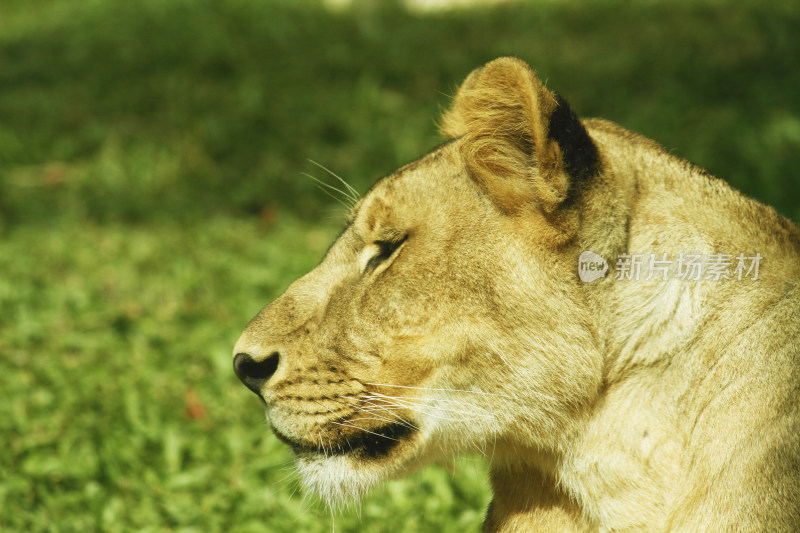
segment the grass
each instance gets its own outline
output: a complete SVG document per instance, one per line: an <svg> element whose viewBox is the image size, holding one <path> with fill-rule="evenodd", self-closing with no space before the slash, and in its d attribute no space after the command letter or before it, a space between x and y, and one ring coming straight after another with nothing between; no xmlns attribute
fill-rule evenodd
<svg viewBox="0 0 800 533"><path fill-rule="evenodd" d="M6 400L0 404L0 431L6 444L0 452L4 473L0 487L2 531L166 531L328 531L330 518L323 506L302 501L292 475L288 450L271 436L255 398L232 379L229 351L239 330L263 301L263 294L275 294L283 281L297 276L307 267L305 254L285 254L294 246L320 253L335 233L298 222L272 233L249 221L222 219L192 229L168 224L153 228L75 226L55 232L22 227L0 246L1 257L18 257L0 286L3 316L14 316L15 328L5 328L0 347L4 355L1 385ZM446 470L425 473L403 490L384 490L378 500L367 500L360 511L365 519L408 512L412 495L429 494L430 520L446 519L469 526L479 521L484 494L474 460L465 479L454 482ZM360 530L356 510L339 517L337 530ZM408 516L406 530L427 530L425 516Z"/></svg>
<svg viewBox="0 0 800 533"><path fill-rule="evenodd" d="M473 457L435 466L376 490L357 507L332 517L324 506L302 496L291 469L289 452L269 432L257 401L234 379L230 363L231 346L250 317L319 259L341 224L336 207L302 172L325 178L309 157L347 177L359 190L440 142L433 120L459 81L474 67L498 55L515 54L525 59L584 116L603 116L649 136L793 218L800 221L800 73L792 63L800 54L800 7L795 3L721 0L609 2L571 0L423 15L408 13L395 4L357 3L354 9L331 13L311 1L265 0L58 0L4 0L0 7L0 387L0 531L305 531L416 531L477 531L488 500L485 463Z"/></svg>

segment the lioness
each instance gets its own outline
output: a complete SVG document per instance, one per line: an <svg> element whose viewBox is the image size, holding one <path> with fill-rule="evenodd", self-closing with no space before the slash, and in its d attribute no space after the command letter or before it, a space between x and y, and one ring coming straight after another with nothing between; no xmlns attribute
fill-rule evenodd
<svg viewBox="0 0 800 533"><path fill-rule="evenodd" d="M332 502L358 496L381 481L401 475L436 458L478 448L490 458L493 496L484 531L800 531L800 230L787 219L643 137L604 120L578 120L562 98L546 88L522 60L502 57L469 74L441 122L441 131L452 140L378 182L353 208L344 230L319 265L256 316L236 343L233 368L241 380L263 400L274 434L292 447L305 484Z"/></svg>

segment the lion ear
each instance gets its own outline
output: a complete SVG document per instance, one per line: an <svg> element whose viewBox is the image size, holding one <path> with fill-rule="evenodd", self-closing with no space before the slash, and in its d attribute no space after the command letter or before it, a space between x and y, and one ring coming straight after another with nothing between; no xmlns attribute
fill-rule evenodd
<svg viewBox="0 0 800 533"><path fill-rule="evenodd" d="M451 109L444 114L440 123L440 131L449 138L463 137L461 152L470 173L503 211L513 214L538 206L547 213L552 213L565 201L576 181L595 171L597 164L597 151L584 127L562 99L543 85L529 66L519 59L507 57L497 59L472 72L458 90Z"/></svg>

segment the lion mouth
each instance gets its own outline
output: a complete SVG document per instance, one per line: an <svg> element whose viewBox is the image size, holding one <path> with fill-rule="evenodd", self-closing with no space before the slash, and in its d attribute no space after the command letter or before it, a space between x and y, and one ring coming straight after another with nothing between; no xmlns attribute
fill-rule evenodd
<svg viewBox="0 0 800 533"><path fill-rule="evenodd" d="M325 445L316 445L286 436L273 427L272 429L277 438L291 447L296 455L321 455L330 457L349 454L361 458L378 458L386 456L402 441L416 431L415 425L408 421L402 420L378 428L363 430L356 434L340 440L332 442L325 441Z"/></svg>

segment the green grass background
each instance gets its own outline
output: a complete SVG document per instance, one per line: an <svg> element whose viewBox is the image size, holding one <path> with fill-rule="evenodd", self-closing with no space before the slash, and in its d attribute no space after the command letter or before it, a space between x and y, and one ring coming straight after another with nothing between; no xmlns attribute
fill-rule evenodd
<svg viewBox="0 0 800 533"><path fill-rule="evenodd" d="M729 0L549 1L421 15L389 2L356 2L352 9L333 11L307 0L1 0L0 5L0 532L124 531L459 532L478 530L489 498L484 461L471 457L427 468L410 478L380 487L354 508L334 515L299 490L287 449L270 434L258 401L235 380L229 351L249 318L316 262L339 229L341 210L302 173L326 179L310 158L346 177L359 190L439 143L434 120L467 72L488 60L507 53L522 57L583 116L603 116L649 136L795 220L800 220L800 39L800 4L792 1Z"/></svg>

